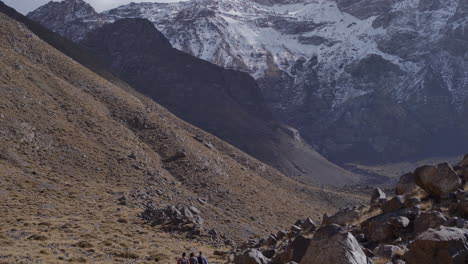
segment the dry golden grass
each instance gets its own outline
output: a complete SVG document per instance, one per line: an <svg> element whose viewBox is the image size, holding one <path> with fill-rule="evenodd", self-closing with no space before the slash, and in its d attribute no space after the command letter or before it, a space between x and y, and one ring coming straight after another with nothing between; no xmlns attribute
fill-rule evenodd
<svg viewBox="0 0 468 264"><path fill-rule="evenodd" d="M26 196L21 193L27 190L32 190L34 186L38 186L32 176L6 165L4 161L0 161L1 170L7 173L2 174L2 188L0 188L0 214L3 218L0 222L0 263L26 263L30 260L34 260L38 263L128 263L131 259L131 263L173 263L181 252L194 252L203 251L214 262L218 261L223 262L217 256L213 256L214 250L220 250L229 251L225 248L216 248L198 241L191 241L180 235L172 235L151 227L136 217L140 209L115 204L115 195L100 192L104 187L97 183L89 182L90 187L86 190L80 190L80 198L72 198L68 195L78 188L71 186L54 190L47 194ZM127 219L127 223L118 220ZM54 175L50 175L50 179L54 179Z"/></svg>

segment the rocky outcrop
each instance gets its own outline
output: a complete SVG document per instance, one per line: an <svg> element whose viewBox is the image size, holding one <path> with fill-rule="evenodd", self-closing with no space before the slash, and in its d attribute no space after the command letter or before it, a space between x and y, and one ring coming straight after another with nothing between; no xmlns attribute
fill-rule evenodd
<svg viewBox="0 0 468 264"><path fill-rule="evenodd" d="M371 196L370 204L378 204L383 201L385 201L387 197L385 193L379 188L375 188L377 189L374 189L371 195Z"/></svg>
<svg viewBox="0 0 468 264"><path fill-rule="evenodd" d="M47 21L47 28L54 28L54 31L67 38L73 41L78 41L85 36L88 32L105 24L113 21L113 20L101 14L97 13L91 5L84 1L80 0L67 0L69 1L55 2L51 1L51 2L37 9L36 11L29 14L28 17L35 21Z"/></svg>
<svg viewBox="0 0 468 264"><path fill-rule="evenodd" d="M277 239L274 245L266 243L260 243L256 246L264 251L275 252L271 257L271 264L293 262L306 264L313 263L392 263L396 264L443 263L467 263L468 249L468 217L466 209L468 193L461 190L440 195L422 191L409 191L400 184L396 187L396 191L405 195L392 197L388 200L384 198L383 191L376 189L372 192L369 205L356 208L343 208L331 217L325 215L321 226L307 230L297 226L292 227L291 232ZM438 166L425 166L417 170L414 174L410 173L401 176L400 183L410 186L409 190L414 190L413 177L426 172L440 173L439 177L450 176L451 170L447 172L448 164ZM431 180L436 176L426 177ZM296 224L303 222L298 220ZM466 187L466 182L462 182Z"/></svg>
<svg viewBox="0 0 468 264"><path fill-rule="evenodd" d="M413 173L408 173L401 176L398 183L396 187L396 194L399 195L406 195L411 196L416 194L422 191L422 189L417 185L415 181L415 177Z"/></svg>
<svg viewBox="0 0 468 264"><path fill-rule="evenodd" d="M239 264L266 264L270 263L268 259L259 251L255 249L250 249L235 257L234 262L232 263Z"/></svg>
<svg viewBox="0 0 468 264"><path fill-rule="evenodd" d="M341 233L324 240L313 240L310 244L305 255L299 263L302 264L321 264L325 263L334 264L367 264L367 257L354 236L350 233Z"/></svg>
<svg viewBox="0 0 468 264"><path fill-rule="evenodd" d="M452 166L447 163L443 163L436 166L424 166L416 169L414 173L415 179L416 184L430 194L436 195L438 196L449 193L456 190L461 187L462 182L460 178L457 174L453 169Z"/></svg>
<svg viewBox="0 0 468 264"><path fill-rule="evenodd" d="M388 214L382 215L375 218L369 220L365 225L366 226L365 231L366 236L369 240L379 242L391 241L401 236L402 230L410 225L410 221L407 217L394 213L390 213Z"/></svg>
<svg viewBox="0 0 468 264"><path fill-rule="evenodd" d="M410 244L408 253L404 257L408 264L420 264L418 263L432 264L447 263L460 264L468 262L468 229L463 229L451 227L441 227L437 229L430 229L419 236Z"/></svg>
<svg viewBox="0 0 468 264"><path fill-rule="evenodd" d="M178 208L174 206L168 206L164 208L159 208L149 207L144 210L139 216L148 223L154 226L162 226L164 230L171 231L176 231L189 232L192 234L199 233L201 228L204 223L204 219L200 215L200 211L196 208L192 206L190 207L186 207Z"/></svg>
<svg viewBox="0 0 468 264"><path fill-rule="evenodd" d="M436 211L430 211L428 212L421 212L421 214L417 216L414 222L414 232L418 233L422 233L427 230L431 228L435 228L439 227L444 224L447 220L445 216L440 212Z"/></svg>

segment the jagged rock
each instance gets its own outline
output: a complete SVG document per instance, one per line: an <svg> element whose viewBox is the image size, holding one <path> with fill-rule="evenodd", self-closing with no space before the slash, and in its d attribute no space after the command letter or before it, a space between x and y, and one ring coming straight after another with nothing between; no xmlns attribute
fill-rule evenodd
<svg viewBox="0 0 468 264"><path fill-rule="evenodd" d="M403 256L406 250L398 246L392 245L381 245L379 246L373 250L373 254L381 258L392 259Z"/></svg>
<svg viewBox="0 0 468 264"><path fill-rule="evenodd" d="M282 250L281 254L279 254L273 259L273 263L284 263L290 261L298 262L302 259L306 252L312 239L311 238L307 238L301 235L297 237L293 240L293 241Z"/></svg>
<svg viewBox="0 0 468 264"><path fill-rule="evenodd" d="M415 179L416 184L430 194L440 196L444 194L447 194L460 188L462 183L460 178L453 169L450 164L446 163L442 163L437 166L430 166L428 165L417 168L414 173Z"/></svg>
<svg viewBox="0 0 468 264"><path fill-rule="evenodd" d="M164 208L155 208L149 205L140 215L140 217L152 225L162 225L166 229L194 233L199 227L203 225L204 221L199 215L191 211L190 208L186 207L179 209L174 206L168 206Z"/></svg>
<svg viewBox="0 0 468 264"><path fill-rule="evenodd" d="M382 204L382 211L385 213L393 212L398 210L402 208L404 208L404 204L405 200L404 197L399 195L400 196L396 196L388 201Z"/></svg>
<svg viewBox="0 0 468 264"><path fill-rule="evenodd" d="M245 251L242 254L235 256L234 260L234 264L265 264L269 263L269 261L261 252L256 249L249 249Z"/></svg>
<svg viewBox="0 0 468 264"><path fill-rule="evenodd" d="M372 193L370 203L371 205L379 203L380 200L385 199L387 198L386 194L379 188L375 188Z"/></svg>
<svg viewBox="0 0 468 264"><path fill-rule="evenodd" d="M314 237L313 235L314 240L321 240L330 238L339 233L345 232L344 231L344 230L341 226L334 224L330 224L332 225L326 225L321 227L315 232Z"/></svg>
<svg viewBox="0 0 468 264"><path fill-rule="evenodd" d="M414 195L422 191L423 191L416 183L415 181L415 177L413 173L408 173L401 176L399 181L397 185L396 186L396 194L399 195L405 195L409 196Z"/></svg>
<svg viewBox="0 0 468 264"><path fill-rule="evenodd" d="M381 215L370 219L362 224L365 226L366 234L365 234L367 238L373 241L381 242L385 241L389 241L399 237L401 229L405 228L409 225L410 221L407 217L399 215L395 213L388 213L390 214Z"/></svg>
<svg viewBox="0 0 468 264"><path fill-rule="evenodd" d="M314 240L310 243L305 255L299 263L302 264L325 264L323 263L332 264L368 264L367 257L359 244L355 238L351 233L340 233L326 240L322 240L318 241Z"/></svg>
<svg viewBox="0 0 468 264"><path fill-rule="evenodd" d="M441 226L439 229L430 229L423 233L412 242L409 247L409 251L405 254L404 258L408 264L418 264L425 263L423 264L458 263L462 264L464 263L468 263L468 230L458 228Z"/></svg>
<svg viewBox="0 0 468 264"><path fill-rule="evenodd" d="M431 211L427 212L421 212L419 216L418 215L414 221L414 231L417 233L422 233L429 229L430 228L436 228L440 226L446 222L447 220L442 213L435 211Z"/></svg>
<svg viewBox="0 0 468 264"><path fill-rule="evenodd" d="M323 218L323 222L322 224L326 225L331 224L335 224L343 226L351 224L355 222L359 219L361 213L357 210L349 208L347 208L337 212L337 213L332 216L328 217L328 216Z"/></svg>

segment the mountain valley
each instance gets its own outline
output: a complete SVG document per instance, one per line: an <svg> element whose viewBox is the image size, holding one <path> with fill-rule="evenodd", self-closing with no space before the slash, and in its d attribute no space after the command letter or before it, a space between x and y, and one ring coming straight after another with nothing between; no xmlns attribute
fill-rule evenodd
<svg viewBox="0 0 468 264"><path fill-rule="evenodd" d="M79 47L22 16L2 3L0 7L0 44L0 82L2 94L0 101L0 169L1 173L0 196L0 259L1 263L27 263L31 261L39 263L85 262L96 263L142 263L159 260L164 261L174 258L174 252L195 248L204 249L211 258L225 258L213 255L216 249L229 254L229 248L248 239L266 235L272 230L285 228L296 219L309 216L319 220L322 213L362 201L363 195L298 183L219 139L181 120L150 99L136 92ZM178 214L153 228L151 217L167 210ZM77 61L90 65L87 69ZM73 55L74 60L61 52Z"/></svg>
<svg viewBox="0 0 468 264"><path fill-rule="evenodd" d="M468 207L467 100L465 56L467 47L465 29L467 4L460 0L245 0L193 0L170 3L131 3L98 13L88 0L52 1L24 16L0 0L0 200L0 264L123 263L128 264L181 263L181 254L203 252L211 264L468 264Z"/></svg>

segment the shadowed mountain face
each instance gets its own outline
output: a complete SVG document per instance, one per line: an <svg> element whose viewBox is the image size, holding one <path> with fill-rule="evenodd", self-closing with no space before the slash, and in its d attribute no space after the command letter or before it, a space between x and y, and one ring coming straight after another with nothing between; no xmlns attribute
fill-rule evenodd
<svg viewBox="0 0 468 264"><path fill-rule="evenodd" d="M328 162L303 141L296 130L273 120L271 118L255 80L247 74L237 71L225 69L172 48L169 42L147 19L123 19L114 23L106 25L88 34L80 43L85 48L103 61L119 76L141 92L149 96L185 120L213 134L255 157L278 168L286 174L310 182L337 185L353 183L358 179L353 175Z"/></svg>
<svg viewBox="0 0 468 264"><path fill-rule="evenodd" d="M265 234L277 228L286 228L295 218L310 216L318 219L322 212L349 202L353 198L333 192L300 184L221 140L181 120L150 99L134 91L127 85L101 68L102 77L79 63L94 65L92 56L88 56L69 42L37 25L0 3L0 36L0 70L0 170L1 230L11 230L0 236L4 261L8 263L22 263L25 249L31 250L31 258L45 259L44 263L51 263L50 258L57 259L56 253L37 255L33 252L47 249L50 242L65 250L62 258L72 259L69 254L83 256L80 246L72 246L85 238L99 254L84 256L98 263L120 263L123 259L109 260L105 250L112 249L112 257L119 258L130 245L140 245L137 250L146 257L146 242L153 249L156 242L148 234L159 231L141 221L138 216L146 207L195 206L203 213L203 232L213 229L222 237L241 241L253 235ZM75 55L74 60L58 50ZM108 239L112 242L100 243Z"/></svg>
<svg viewBox="0 0 468 264"><path fill-rule="evenodd" d="M70 27L82 25L79 31L71 33L56 25L56 17L63 17L70 9L65 7L61 9L45 6L30 14L31 18L70 39L80 40L94 27L123 18L147 18L169 39L175 48L222 66L247 72L258 81L265 103L276 118L298 129L306 140L322 154L334 161L343 162L369 162L392 161L460 153L466 148L468 96L466 85L468 73L465 59L467 51L466 23L467 6L464 0L369 1L365 0L299 0L250 0L196 0L170 4L152 3L128 4L99 14L86 16L85 21L100 21L92 25L83 25L81 19L62 21Z"/></svg>

